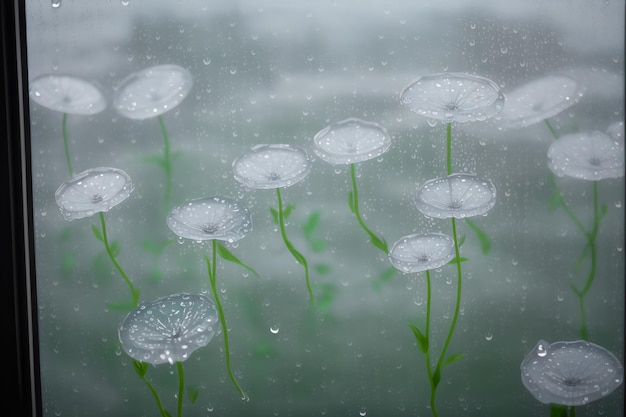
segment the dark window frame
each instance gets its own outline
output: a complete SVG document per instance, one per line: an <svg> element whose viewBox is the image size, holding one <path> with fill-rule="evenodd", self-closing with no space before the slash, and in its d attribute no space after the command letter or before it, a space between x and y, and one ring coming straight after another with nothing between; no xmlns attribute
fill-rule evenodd
<svg viewBox="0 0 626 417"><path fill-rule="evenodd" d="M5 138L3 149L4 160L2 171L2 183L3 195L8 196L8 221L3 222L7 267L0 291L2 299L2 313L6 329L4 340L8 341L3 350L3 388L6 401L6 410L17 416L42 416L38 359L38 348L36 324L36 310L34 269L32 199L30 169L30 144L28 124L28 108L25 15L25 0L7 0L0 2L0 21L2 68L2 125Z"/></svg>

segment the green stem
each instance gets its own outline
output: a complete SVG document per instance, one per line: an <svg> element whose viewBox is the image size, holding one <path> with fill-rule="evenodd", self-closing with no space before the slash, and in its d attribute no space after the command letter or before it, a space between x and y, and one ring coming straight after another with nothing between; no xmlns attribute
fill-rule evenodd
<svg viewBox="0 0 626 417"><path fill-rule="evenodd" d="M560 199L560 205L567 215L581 232L586 236L587 242L584 251L588 247L590 251L590 269L585 283L581 291L572 284L572 288L579 299L579 304L581 312L581 320L580 335L583 340L588 340L587 317L584 298L590 289L595 278L597 266L597 250L595 241L597 236L600 220L598 205L598 190L597 181L593 181L593 223L591 231L588 232L584 225L576 216L563 199ZM544 122L555 140L558 139L558 134L549 121L545 118ZM551 178L553 185L558 193L558 188L553 174ZM574 407L570 407L570 415L574 416Z"/></svg>
<svg viewBox="0 0 626 417"><path fill-rule="evenodd" d="M223 332L223 336L226 366L229 377L231 381L241 396L241 399L246 400L248 399L247 395L242 389L237 382L232 371L231 366L229 345L228 332L228 328L226 323L225 316L221 302L219 298L219 293L216 284L216 264L217 258L216 245L214 241L212 241L212 260L205 256L211 287L214 295L221 325Z"/></svg>
<svg viewBox="0 0 626 417"><path fill-rule="evenodd" d="M306 284L307 290L309 294L309 302L311 306L315 301L313 292L310 281L308 263L306 259L294 246L287 237L285 229L282 196L281 198L280 188L276 188L277 197L278 203L278 217L280 230L282 238L286 246L294 258L304 267L305 273Z"/></svg>
<svg viewBox="0 0 626 417"><path fill-rule="evenodd" d="M133 306L135 309L138 305L139 295L139 290L134 287L131 281L125 272L116 259L111 248L108 240L105 220L104 215L102 212L99 213L101 224L103 241L105 246L106 251L109 257L129 287L131 291L133 299Z"/></svg>
<svg viewBox="0 0 626 417"><path fill-rule="evenodd" d="M447 123L446 126L446 141L447 145L446 150L446 169L447 175L451 175L452 173L451 151L451 123Z"/></svg>
<svg viewBox="0 0 626 417"><path fill-rule="evenodd" d="M167 207L169 207L171 195L171 189L172 185L171 172L172 171L171 164L171 155L170 151L169 136L165 124L163 116L159 114L158 119L164 140L164 156L163 167L165 171L166 175L165 201Z"/></svg>
<svg viewBox="0 0 626 417"><path fill-rule="evenodd" d="M62 131L64 146L64 150L66 158L67 165L70 177L73 176L73 171L70 154L69 149L68 137L67 126L67 113L63 113L62 124Z"/></svg>
<svg viewBox="0 0 626 417"><path fill-rule="evenodd" d="M457 269L457 291L455 308L449 331L447 336L435 369L436 373L440 369L447 350L451 341L459 315L462 289L462 273L460 251L458 241L455 218L451 218L453 241L454 239L455 253L457 262L455 262Z"/></svg>
<svg viewBox="0 0 626 417"><path fill-rule="evenodd" d="M179 378L178 400L178 404L177 413L178 417L182 417L182 410L184 390L184 376L183 363L177 360L176 364L178 372Z"/></svg>
<svg viewBox="0 0 626 417"><path fill-rule="evenodd" d="M355 164L351 164L350 168L351 172L351 178L353 191L352 192L351 203L351 207L356 217L358 222L362 228L368 235L372 244L386 254L389 252L388 248L387 243L384 239L380 238L369 229L365 224L363 220L359 211L359 201L356 177L355 168Z"/></svg>
<svg viewBox="0 0 626 417"><path fill-rule="evenodd" d="M558 139L558 135L556 131L549 121L548 119L544 119L544 122L555 140Z"/></svg>
<svg viewBox="0 0 626 417"><path fill-rule="evenodd" d="M579 302L581 311L581 320L580 335L583 340L588 340L587 320L586 309L584 303L584 298L590 289L594 281L597 267L597 250L595 241L597 236L600 220L598 206L598 192L597 181L593 181L593 224L592 229L589 233L585 233L587 240L587 245L590 250L590 269L585 283L581 291L574 287L573 286L575 292L579 298Z"/></svg>
<svg viewBox="0 0 626 417"><path fill-rule="evenodd" d="M431 304L431 282L430 271L426 269L427 289L427 298L426 319L425 336L429 346L425 356L426 356L426 365L430 388L430 407L434 417L438 417L438 414L435 401L437 384L436 386L433 376L432 366L430 354L430 326Z"/></svg>
<svg viewBox="0 0 626 417"><path fill-rule="evenodd" d="M153 386L144 375L141 378L145 383L155 399L161 415L163 417L170 417L169 413L167 413L163 406L162 402L158 394Z"/></svg>

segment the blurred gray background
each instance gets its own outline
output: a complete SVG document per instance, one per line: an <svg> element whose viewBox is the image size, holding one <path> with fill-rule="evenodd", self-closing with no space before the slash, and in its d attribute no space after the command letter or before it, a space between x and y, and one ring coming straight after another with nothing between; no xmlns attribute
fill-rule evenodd
<svg viewBox="0 0 626 417"><path fill-rule="evenodd" d="M309 310L302 267L294 261L282 242L268 208L277 206L275 192L243 190L232 176L231 161L252 145L262 143L291 143L311 151L314 134L331 123L355 116L384 125L394 140L389 153L357 165L361 210L368 225L391 244L406 234L426 232L450 233L450 221L427 219L414 208L412 198L422 182L445 174L445 125L430 123L400 106L399 91L422 74L452 71L481 75L497 82L505 93L528 81L559 70L573 76L587 89L580 102L549 120L559 133L602 130L624 118L624 2L611 0L351 1L245 1L155 0L59 1L28 0L27 13L29 78L49 73L76 75L98 83L111 101L118 83L131 73L156 64L177 64L191 71L195 84L182 104L164 115L175 158L173 169L173 204L219 194L243 201L251 211L254 231L229 249L259 272L258 278L234 264L219 259L217 280L228 324L233 368L251 401L241 402L226 373L221 333L184 363L187 383L200 391L196 403L185 402L184 416L428 416L429 387L423 359L407 321L423 326L426 303L425 274L386 274L391 264L371 243L348 208L349 169L314 160L312 173L302 182L283 190L284 204L295 204L286 232L311 265L318 310ZM449 353L465 353L464 358L444 369L437 401L440 416L549 416L549 407L536 401L521 384L519 365L539 340L576 340L581 314L570 285L583 286L589 262L576 263L587 241L563 211L548 209L554 189L545 156L552 138L544 123L505 132L492 120L482 123L453 125L453 169L493 179L498 191L496 208L474 222L493 239L492 250L484 255L473 232L461 221L459 235L465 235L461 314ZM61 132L62 114L30 103L42 392L46 416L156 416L159 409L118 344L117 329L126 312L107 309L107 304L127 298L129 291L91 230L98 217L65 222L54 201L54 192L67 178ZM119 261L141 291L141 302L180 292L211 293L204 258L211 246L188 241L166 245L174 236L165 225L164 172L148 158L162 154L163 140L157 120L132 121L109 108L94 116L69 116L67 127L75 171L106 165L129 173L136 187L130 198L106 214L109 238L120 243ZM590 339L623 359L624 281L624 179L600 180L599 199L608 208L599 228L597 277L586 299ZM432 350L440 352L453 312L456 289L455 267L447 266L433 272ZM592 188L590 182L561 178L556 181L571 209L589 227L592 220ZM177 383L175 367L160 365L147 373L170 413L175 414ZM623 416L623 387L603 400L577 409L577 416ZM302 227L318 214L319 222L307 237Z"/></svg>

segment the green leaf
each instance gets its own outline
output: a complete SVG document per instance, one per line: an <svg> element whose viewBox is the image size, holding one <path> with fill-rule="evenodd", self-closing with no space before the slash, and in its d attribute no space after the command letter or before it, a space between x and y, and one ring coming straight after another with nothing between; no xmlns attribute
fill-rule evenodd
<svg viewBox="0 0 626 417"><path fill-rule="evenodd" d="M328 309L331 305L337 291L336 285L329 283L317 283L314 287L320 291L316 298L316 303L317 307L320 311L324 311Z"/></svg>
<svg viewBox="0 0 626 417"><path fill-rule="evenodd" d="M483 254L487 254L490 250L492 245L491 240L487 234L485 233L476 225L470 220L466 219L467 224L475 233L479 240L481 246L481 250Z"/></svg>
<svg viewBox="0 0 626 417"><path fill-rule="evenodd" d="M348 203L350 210L354 215L355 213L355 208L354 203L353 192L349 192L348 199Z"/></svg>
<svg viewBox="0 0 626 417"><path fill-rule="evenodd" d="M590 253L590 247L588 243L583 249L583 250L580 255L577 259L575 263L576 267L578 268L583 262Z"/></svg>
<svg viewBox="0 0 626 417"><path fill-rule="evenodd" d="M311 240L310 241L311 248L314 252L318 253L323 252L326 248L326 240L322 238L316 238Z"/></svg>
<svg viewBox="0 0 626 417"><path fill-rule="evenodd" d="M332 269L332 267L328 264L323 263L319 263L314 265L314 269L318 275L325 275L329 273Z"/></svg>
<svg viewBox="0 0 626 417"><path fill-rule="evenodd" d="M310 238L312 234L318 226L321 215L320 211L314 211L308 218L302 227L303 227L303 231L305 236L308 240Z"/></svg>
<svg viewBox="0 0 626 417"><path fill-rule="evenodd" d="M449 262L449 264L456 264L460 262L466 262L470 259L469 258L461 257L459 258L455 257L454 259Z"/></svg>
<svg viewBox="0 0 626 417"><path fill-rule="evenodd" d="M276 209L272 208L269 209L274 223L277 224L279 223L278 216L278 212Z"/></svg>
<svg viewBox="0 0 626 417"><path fill-rule="evenodd" d="M428 352L429 344L427 337L413 324L409 322L408 324L413 332L414 335L417 341L419 347L422 353L426 354Z"/></svg>
<svg viewBox="0 0 626 417"><path fill-rule="evenodd" d="M395 276L398 271L393 267L390 267L385 270L378 276L378 280L384 282L389 280Z"/></svg>
<svg viewBox="0 0 626 417"><path fill-rule="evenodd" d="M222 258L226 260L234 263L246 269L251 272L258 277L258 273L251 267L245 264L241 261L224 246L220 243L216 241L218 253Z"/></svg>
<svg viewBox="0 0 626 417"><path fill-rule="evenodd" d="M288 249L292 255L301 265L306 266L307 266L307 262L305 257L298 251L297 250L290 241L285 241L285 243Z"/></svg>
<svg viewBox="0 0 626 417"><path fill-rule="evenodd" d="M176 239L170 239L162 243L158 243L152 240L144 240L142 244L142 248L147 252L151 253L155 255L160 255L163 251L163 250L176 241Z"/></svg>
<svg viewBox="0 0 626 417"><path fill-rule="evenodd" d="M135 360L133 360L133 364L135 371L141 379L144 377L148 369L148 364Z"/></svg>
<svg viewBox="0 0 626 417"><path fill-rule="evenodd" d="M143 158L144 162L153 163L158 165L163 169L165 169L166 164L164 158L160 155L149 155L151 156L146 156Z"/></svg>
<svg viewBox="0 0 626 417"><path fill-rule="evenodd" d="M120 245L118 241L112 241L109 246L114 257L117 257L120 253Z"/></svg>
<svg viewBox="0 0 626 417"><path fill-rule="evenodd" d="M286 219L288 218L295 208L295 205L293 204L288 204L283 211L283 218Z"/></svg>
<svg viewBox="0 0 626 417"><path fill-rule="evenodd" d="M373 233L368 231L368 234L370 238L370 242L377 248L384 252L386 255L389 252L388 247L386 240L378 237L374 234Z"/></svg>
<svg viewBox="0 0 626 417"><path fill-rule="evenodd" d="M548 207L550 210L554 210L561 206L564 203L563 198L558 190L555 190L550 199L548 203Z"/></svg>
<svg viewBox="0 0 626 417"><path fill-rule="evenodd" d="M441 379L440 367L437 367L434 372L432 376L432 379L434 388L436 388L438 385Z"/></svg>
<svg viewBox="0 0 626 417"><path fill-rule="evenodd" d="M444 367L449 365L459 360L463 357L464 357L464 354L460 353L461 354L456 354L450 355L442 365L442 367Z"/></svg>
<svg viewBox="0 0 626 417"><path fill-rule="evenodd" d="M100 229L95 226L92 225L92 231L96 238L102 242L104 241L102 234Z"/></svg>
<svg viewBox="0 0 626 417"><path fill-rule="evenodd" d="M606 204L602 204L600 208L600 213L599 220L601 220L604 218L608 211L608 208Z"/></svg>
<svg viewBox="0 0 626 417"><path fill-rule="evenodd" d="M459 247L463 245L464 244L466 239L466 235L464 234L463 234L460 239L459 242Z"/></svg>
<svg viewBox="0 0 626 417"><path fill-rule="evenodd" d="M61 266L61 270L64 275L70 275L73 271L75 267L76 263L76 258L74 254L72 253L64 253L62 259Z"/></svg>
<svg viewBox="0 0 626 417"><path fill-rule="evenodd" d="M198 389L196 388L187 387L187 394L189 399L192 404L197 400L198 396Z"/></svg>

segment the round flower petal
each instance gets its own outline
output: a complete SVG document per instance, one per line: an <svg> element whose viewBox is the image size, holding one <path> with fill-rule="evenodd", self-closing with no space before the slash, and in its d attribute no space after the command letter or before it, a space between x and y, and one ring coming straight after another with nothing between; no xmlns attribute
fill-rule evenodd
<svg viewBox="0 0 626 417"><path fill-rule="evenodd" d="M504 128L513 129L526 127L554 116L576 103L583 96L583 90L576 80L568 76L560 74L551 74L544 77L532 80L508 93L506 103L500 115L500 120Z"/></svg>
<svg viewBox="0 0 626 417"><path fill-rule="evenodd" d="M65 219L69 221L91 216L99 212L106 212L129 197L134 188L131 179L128 174L119 169L106 167L98 167L81 172L62 184L55 193L55 199Z"/></svg>
<svg viewBox="0 0 626 417"><path fill-rule="evenodd" d="M447 123L454 122L462 123L476 121L483 121L496 115L502 110L505 100L504 94L496 83L486 78L463 73L441 73L422 76L406 87L401 93L400 98L401 104L419 115L432 119L440 120Z"/></svg>
<svg viewBox="0 0 626 417"><path fill-rule="evenodd" d="M49 109L63 113L79 115L94 115L104 110L107 106L107 102L103 94L96 84L75 76L50 74L38 77L30 82L29 94L30 98L35 102Z"/></svg>
<svg viewBox="0 0 626 417"><path fill-rule="evenodd" d="M177 65L157 65L134 73L124 79L118 88L113 105L118 113L128 118L136 120L143 120L159 116L174 108L180 104L190 91L193 83L190 73L185 69Z"/></svg>
<svg viewBox="0 0 626 417"><path fill-rule="evenodd" d="M288 187L301 181L307 177L311 170L311 162L305 151L292 145L284 144L264 144L255 146L233 161L234 178L248 189L271 189Z"/></svg>
<svg viewBox="0 0 626 417"><path fill-rule="evenodd" d="M331 164L351 164L369 160L377 157L388 151L391 145L391 139L384 127L376 123L361 120L357 118L350 118L330 125L318 132L314 137L315 153L323 160Z"/></svg>
<svg viewBox="0 0 626 417"><path fill-rule="evenodd" d="M250 214L246 207L232 199L220 196L213 196L189 201L173 209L167 217L166 222L171 231L180 237L197 241L212 240L219 240L231 243L241 239L247 235L252 229Z"/></svg>
<svg viewBox="0 0 626 417"><path fill-rule="evenodd" d="M548 150L548 166L556 176L567 176L579 179L594 181L609 178L618 178L624 176L624 143L601 132L577 133L562 136L551 144Z"/></svg>
<svg viewBox="0 0 626 417"><path fill-rule="evenodd" d="M522 362L521 367L522 382L532 395L539 401L546 404L558 404L568 406L575 406L587 404L607 396L623 382L623 366L613 354L601 346L583 340L573 341L563 341L550 344L542 339Z"/></svg>
<svg viewBox="0 0 626 417"><path fill-rule="evenodd" d="M624 134L625 130L623 121L619 121L611 123L607 130L607 134L612 138L616 140L620 146L624 146Z"/></svg>
<svg viewBox="0 0 626 417"><path fill-rule="evenodd" d="M124 319L118 330L118 335L123 349L127 355L138 361L155 365L166 363L184 362L196 350L207 345L217 331L219 320L215 304L211 299L203 295L183 294L174 294L154 301L141 304Z"/></svg>
<svg viewBox="0 0 626 417"><path fill-rule="evenodd" d="M428 181L417 191L415 202L417 209L426 216L440 218L463 218L486 214L496 203L496 188L491 180L468 174L452 174L448 176Z"/></svg>
<svg viewBox="0 0 626 417"><path fill-rule="evenodd" d="M414 234L403 237L394 244L388 256L391 263L395 268L402 272L409 273L416 273L439 268L445 265L453 259L455 255L454 242L452 238L444 234L432 233L430 234Z"/></svg>

